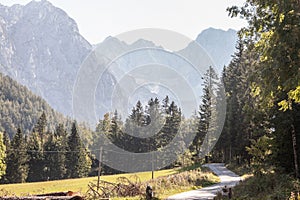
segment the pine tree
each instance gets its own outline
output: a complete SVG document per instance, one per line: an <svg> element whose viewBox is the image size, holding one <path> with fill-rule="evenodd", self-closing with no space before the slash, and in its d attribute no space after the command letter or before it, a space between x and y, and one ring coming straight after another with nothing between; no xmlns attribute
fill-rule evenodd
<svg viewBox="0 0 300 200"><path fill-rule="evenodd" d="M8 151L10 146L10 139L8 133L4 131L3 134L3 142L6 147L6 151Z"/></svg>
<svg viewBox="0 0 300 200"><path fill-rule="evenodd" d="M163 99L162 103L163 102L162 106L163 110L163 114L164 112L167 116L169 113L169 102L170 104L169 100L170 101L168 96L167 96Z"/></svg>
<svg viewBox="0 0 300 200"><path fill-rule="evenodd" d="M0 179L5 175L6 167L6 148L3 138L3 133L0 132Z"/></svg>
<svg viewBox="0 0 300 200"><path fill-rule="evenodd" d="M145 110L145 126L148 128L145 130L149 131L149 136L151 133L152 137L148 136L144 142L147 144L143 145L147 148L148 148L148 152L152 151L156 151L158 149L159 137L159 133L161 130L163 126L164 121L162 116L162 112L160 107L160 103L157 97L156 99L155 97L154 101L152 97L148 102L148 104Z"/></svg>
<svg viewBox="0 0 300 200"><path fill-rule="evenodd" d="M68 138L68 143L67 164L67 174L69 178L75 178L86 177L88 174L90 170L91 166L91 161L85 148L80 138L78 130L77 123L73 122L71 130L71 133Z"/></svg>
<svg viewBox="0 0 300 200"><path fill-rule="evenodd" d="M92 148L98 154L100 147L104 148L105 149L107 139L112 139L111 136L110 132L111 128L111 121L109 113L105 113L107 114L104 114L103 119L100 119L96 127L96 128L95 132L91 133L93 134L93 142L91 146L91 150ZM97 158L99 157L98 155Z"/></svg>
<svg viewBox="0 0 300 200"><path fill-rule="evenodd" d="M28 161L29 166L29 170L28 174L27 181L31 182L47 180L47 178L45 175L45 162L44 147L42 146L42 142L40 136L37 132L33 132L30 136L29 135L27 148L29 163Z"/></svg>
<svg viewBox="0 0 300 200"><path fill-rule="evenodd" d="M216 128L216 120L217 120L215 115L213 115L216 109L216 103L217 105L216 99L217 93L216 95L219 85L219 80L217 75L213 68L210 66L204 76L202 101L201 105L199 106L197 130L196 135L193 141L193 144L195 147L197 155L208 155L209 146L213 139L213 135L211 135L214 131L212 130ZM207 144L204 147L203 144ZM203 140L206 138L206 141Z"/></svg>
<svg viewBox="0 0 300 200"><path fill-rule="evenodd" d="M46 129L47 121L45 112L43 112L36 123L34 127L33 131L29 136L29 137L28 141L29 145L27 145L28 149L29 162L29 171L27 179L27 181L32 182L47 180L48 180L48 176L46 174L46 162L45 160L46 156L44 152L44 145L45 141L47 141L46 133Z"/></svg>
<svg viewBox="0 0 300 200"><path fill-rule="evenodd" d="M45 112L43 112L37 122L34 128L34 132L38 133L39 137L40 137L41 145L42 147L44 143L46 129L47 121L46 115Z"/></svg>
<svg viewBox="0 0 300 200"><path fill-rule="evenodd" d="M120 137L121 136L119 140L119 144L122 148L132 152L143 152L147 151L145 148L145 138L142 137L145 135L143 128L146 126L146 118L143 106L140 101L138 101L132 111L130 115L126 120L125 125L125 132L123 133L119 133ZM148 146L147 144L147 149L149 149Z"/></svg>
<svg viewBox="0 0 300 200"><path fill-rule="evenodd" d="M46 150L45 157L46 171L47 179L52 180L57 180L65 178L66 172L66 143L65 132L64 127L60 124L57 128L55 134L50 134L48 141L45 144L45 152Z"/></svg>
<svg viewBox="0 0 300 200"><path fill-rule="evenodd" d="M7 161L6 176L5 174L6 180L10 183L21 183L25 182L28 175L28 157L26 149L26 145L25 141L24 136L20 128L18 128L17 132L13 138L11 142L11 146L7 156Z"/></svg>
<svg viewBox="0 0 300 200"><path fill-rule="evenodd" d="M7 167L8 158L8 153L9 153L11 148L10 147L10 139L8 134L6 133L8 132L4 132L3 135L3 142L5 146L6 150L6 156L4 161L6 165L6 166ZM8 181L5 175L1 178L3 179L0 179L2 183L8 183ZM7 168L6 167L6 170L7 170ZM5 170L5 174L6 172Z"/></svg>

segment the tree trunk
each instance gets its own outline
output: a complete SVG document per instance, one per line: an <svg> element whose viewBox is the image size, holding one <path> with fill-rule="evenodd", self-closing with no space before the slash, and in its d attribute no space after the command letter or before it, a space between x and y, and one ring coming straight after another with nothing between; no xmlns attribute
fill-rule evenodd
<svg viewBox="0 0 300 200"><path fill-rule="evenodd" d="M292 140L293 146L294 162L295 172L296 178L299 178L299 172L298 163L297 148L296 134L294 125L293 124L291 125L292 129Z"/></svg>

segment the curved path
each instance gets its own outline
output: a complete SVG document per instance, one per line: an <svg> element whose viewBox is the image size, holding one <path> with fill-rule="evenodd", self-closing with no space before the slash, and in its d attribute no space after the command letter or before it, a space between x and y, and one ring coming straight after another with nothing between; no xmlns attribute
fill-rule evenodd
<svg viewBox="0 0 300 200"><path fill-rule="evenodd" d="M210 186L199 189L181 193L168 197L167 200L208 200L213 199L217 192L222 190L220 189L226 185L228 187L232 187L236 185L241 179L242 178L229 170L221 163L213 163L209 164L203 165L211 169L214 173L220 177L220 183Z"/></svg>

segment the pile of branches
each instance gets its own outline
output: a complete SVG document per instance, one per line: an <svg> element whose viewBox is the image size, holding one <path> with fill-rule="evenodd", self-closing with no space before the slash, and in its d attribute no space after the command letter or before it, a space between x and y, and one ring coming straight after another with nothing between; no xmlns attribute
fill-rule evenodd
<svg viewBox="0 0 300 200"><path fill-rule="evenodd" d="M93 183L89 183L89 189L86 195L86 199L108 199L112 197L121 197L146 196L146 185L152 186L152 187L156 194L160 194L167 190L171 189L175 189L182 186L197 186L201 187L215 183L209 178L209 173L205 173L198 168L198 169L191 170L171 175L161 177L151 180L143 182L140 181L139 177L135 175L128 178L124 177L119 177L115 183L105 181L101 180L100 184L98 189L97 185Z"/></svg>
<svg viewBox="0 0 300 200"><path fill-rule="evenodd" d="M111 197L131 197L135 196L144 195L145 187L141 182L138 176L132 176L128 178L124 177L119 177L116 182L116 183L109 182L107 181L101 180L98 189L96 184L92 182L88 184L89 189L87 193L86 198L91 199L108 199Z"/></svg>

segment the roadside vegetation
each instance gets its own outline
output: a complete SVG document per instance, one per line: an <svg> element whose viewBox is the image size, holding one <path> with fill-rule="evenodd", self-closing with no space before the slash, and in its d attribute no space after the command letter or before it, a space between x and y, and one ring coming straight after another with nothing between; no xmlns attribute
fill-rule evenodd
<svg viewBox="0 0 300 200"><path fill-rule="evenodd" d="M277 173L273 172L275 173L263 174L249 177L244 181L233 189L234 197L233 199L242 200L256 200L254 199L267 200L271 199L274 200L284 200L286 199L291 200L295 200L300 198L299 191L300 193L300 182L291 176L283 173Z"/></svg>

